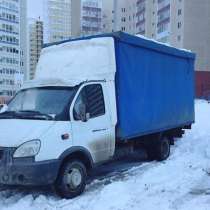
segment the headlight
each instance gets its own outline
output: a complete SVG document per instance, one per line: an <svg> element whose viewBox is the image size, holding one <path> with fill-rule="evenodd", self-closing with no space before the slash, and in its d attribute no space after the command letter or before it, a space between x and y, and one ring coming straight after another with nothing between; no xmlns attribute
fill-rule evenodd
<svg viewBox="0 0 210 210"><path fill-rule="evenodd" d="M19 146L16 150L13 155L14 158L27 157L31 157L36 156L39 152L41 145L41 144L40 140L32 140L27 142L26 142Z"/></svg>

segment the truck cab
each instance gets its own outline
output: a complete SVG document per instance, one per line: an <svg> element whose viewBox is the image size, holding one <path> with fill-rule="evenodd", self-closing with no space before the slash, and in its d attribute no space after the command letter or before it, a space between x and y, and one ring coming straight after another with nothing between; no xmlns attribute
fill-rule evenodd
<svg viewBox="0 0 210 210"><path fill-rule="evenodd" d="M96 165L108 160L113 156L115 147L115 120L112 113L116 114L116 108L111 106L116 102L110 100L110 94L114 94L114 89L109 93L111 89L109 87L113 85L112 82L100 81L87 81L75 86L66 86L66 82L56 81L56 86L51 85L49 81L46 82L42 81L41 84L37 84L33 86L21 89L11 101L8 105L7 110L0 114L0 121L1 127L0 138L2 138L0 152L1 152L0 179L2 184L11 185L43 185L55 183L59 183L57 188L61 195L69 197L77 195L74 193L67 194L58 189L64 182L64 178L67 185L71 182L73 188L83 187L79 191L84 187L84 181L80 173L81 169L86 176L86 171ZM68 159L76 159L75 167L77 167L65 175L62 172L65 163L69 163ZM85 162L78 162L82 159ZM58 182L58 177L62 177Z"/></svg>

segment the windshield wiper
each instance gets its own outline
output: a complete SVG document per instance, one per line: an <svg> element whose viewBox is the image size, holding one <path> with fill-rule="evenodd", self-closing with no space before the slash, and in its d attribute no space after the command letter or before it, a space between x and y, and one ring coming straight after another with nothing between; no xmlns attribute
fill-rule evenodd
<svg viewBox="0 0 210 210"><path fill-rule="evenodd" d="M55 118L51 116L52 115L42 113L38 111L32 110L21 110L16 112L16 113L20 114L18 113L24 114L24 113L28 114L32 114L34 118L35 117L38 116L36 117L40 118L40 116L45 118L47 120L52 120ZM25 116L28 117L28 116L29 115Z"/></svg>
<svg viewBox="0 0 210 210"><path fill-rule="evenodd" d="M16 118L25 119L37 119L44 120L42 119L47 120L54 120L54 117L50 115L42 113L38 111L28 110L19 110L15 111L6 111L2 113L0 113L0 119L11 119L15 118L16 120Z"/></svg>
<svg viewBox="0 0 210 210"><path fill-rule="evenodd" d="M0 118L6 117L13 118L15 115L16 117L16 111L7 111L0 113Z"/></svg>

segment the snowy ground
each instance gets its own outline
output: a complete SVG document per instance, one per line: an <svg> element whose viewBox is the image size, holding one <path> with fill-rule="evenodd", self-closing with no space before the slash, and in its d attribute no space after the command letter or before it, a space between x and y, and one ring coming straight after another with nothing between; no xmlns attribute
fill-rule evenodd
<svg viewBox="0 0 210 210"><path fill-rule="evenodd" d="M64 200L60 199L51 193L43 191L39 192L35 189L30 191L20 190L0 190L0 210L12 209L15 210L70 210L131 210L190 210L210 210L210 118L210 104L204 101L196 101L196 123L191 131L187 131L184 138L176 142L172 149L172 153L170 157L167 161L161 163L153 162L144 162L123 172L104 178L96 180L87 186L86 192L81 196L72 200Z"/></svg>

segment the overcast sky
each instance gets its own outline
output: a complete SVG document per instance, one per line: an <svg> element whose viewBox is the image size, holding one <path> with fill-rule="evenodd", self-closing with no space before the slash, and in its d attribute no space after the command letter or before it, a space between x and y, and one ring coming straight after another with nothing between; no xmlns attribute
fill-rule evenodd
<svg viewBox="0 0 210 210"><path fill-rule="evenodd" d="M28 17L31 18L38 18L40 16L42 20L43 18L43 1L45 0L27 0L28 6Z"/></svg>

